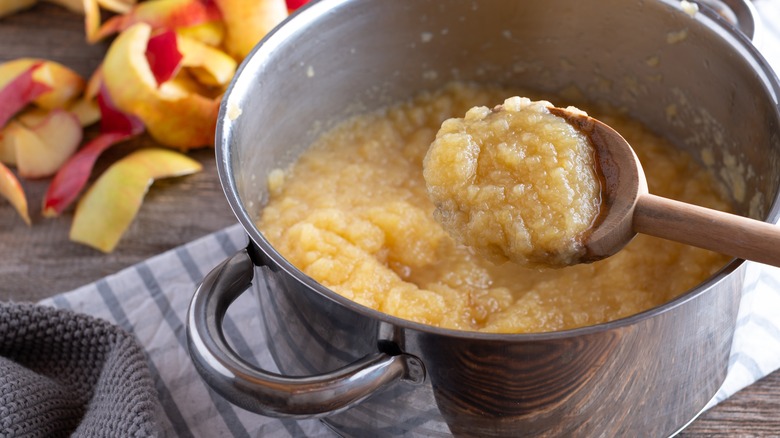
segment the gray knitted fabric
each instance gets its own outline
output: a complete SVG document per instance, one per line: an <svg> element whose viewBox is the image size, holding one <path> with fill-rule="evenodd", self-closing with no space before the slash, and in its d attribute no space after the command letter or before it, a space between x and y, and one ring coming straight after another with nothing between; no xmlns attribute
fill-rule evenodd
<svg viewBox="0 0 780 438"><path fill-rule="evenodd" d="M69 311L30 304L0 303L0 437L51 437L64 436L87 437L145 437L158 435L159 402L144 354L133 337L119 328L104 321Z"/></svg>

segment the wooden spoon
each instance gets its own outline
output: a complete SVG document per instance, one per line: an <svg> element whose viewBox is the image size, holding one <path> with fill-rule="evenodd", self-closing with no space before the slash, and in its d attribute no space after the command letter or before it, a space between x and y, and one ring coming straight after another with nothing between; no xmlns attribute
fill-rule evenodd
<svg viewBox="0 0 780 438"><path fill-rule="evenodd" d="M606 124L588 116L560 108L549 108L552 113L563 118L590 138L591 142L596 149L597 159L604 177L604 186L602 190L602 213L584 243L587 250L583 262L596 261L614 254L621 249L638 233L646 234L671 240L732 256L780 267L780 226L740 216L660 197L649 193L645 176L640 163L629 143L617 132Z"/></svg>

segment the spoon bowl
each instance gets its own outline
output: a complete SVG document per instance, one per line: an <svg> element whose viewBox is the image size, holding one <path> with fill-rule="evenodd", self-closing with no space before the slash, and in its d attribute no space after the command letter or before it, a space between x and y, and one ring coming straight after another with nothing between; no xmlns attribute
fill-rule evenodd
<svg viewBox="0 0 780 438"><path fill-rule="evenodd" d="M582 262L593 262L613 255L625 246L638 232L706 249L735 257L780 267L780 226L662 197L649 193L645 176L640 162L630 145L619 133L605 123L579 112L561 108L553 107L550 112L564 119L588 137L595 150L599 172L602 178L602 211L583 242L587 252L582 258Z"/></svg>
<svg viewBox="0 0 780 438"><path fill-rule="evenodd" d="M590 231L585 242L586 254L582 257L581 262L594 262L613 255L629 243L636 233L633 227L633 218L637 202L641 195L648 194L648 188L644 172L637 156L627 141L616 131L608 125L583 113L562 108L550 107L550 112L562 118L588 137L595 150L598 173L602 181L602 198L601 212Z"/></svg>

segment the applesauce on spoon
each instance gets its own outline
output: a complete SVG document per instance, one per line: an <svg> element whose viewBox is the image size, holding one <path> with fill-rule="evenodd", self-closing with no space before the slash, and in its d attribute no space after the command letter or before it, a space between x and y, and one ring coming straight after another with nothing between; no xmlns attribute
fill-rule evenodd
<svg viewBox="0 0 780 438"><path fill-rule="evenodd" d="M424 175L430 197L436 206L435 217L458 242L472 247L480 254L498 262L509 260L525 266L560 267L579 263L585 251L583 238L599 215L601 200L601 186L597 171L593 148L587 136L547 109L553 105L546 101L534 102L527 98L513 97L491 110L483 106L471 108L464 117L446 120L442 125L424 160Z"/></svg>
<svg viewBox="0 0 780 438"><path fill-rule="evenodd" d="M556 269L528 269L513 263L494 264L451 237L434 218L435 205L429 199L423 173L423 160L444 120L462 115L475 106L493 107L510 95L529 95L518 90L453 84L376 112L359 115L343 122L321 136L291 167L274 171L269 177L270 197L256 225L283 256L310 277L343 296L365 306L409 320L452 329L509 333L556 331L600 323L628 316L664 303L703 281L729 260L724 255L640 234L618 254L598 262ZM599 113L597 117L620 131L631 142L643 165L652 192L724 211L731 208L715 188L713 178L689 156L636 122L610 113Z"/></svg>
<svg viewBox="0 0 780 438"><path fill-rule="evenodd" d="M474 107L462 118L453 118L444 122L424 161L424 175L430 196L436 206L436 218L455 239L491 259L499 261L511 260L524 266L559 267L596 261L618 253L638 232L691 245L739 258L780 266L780 230L773 224L649 193L642 167L630 144L613 128L575 108L555 108L547 101L533 102L527 98L513 97L491 110L486 107Z"/></svg>

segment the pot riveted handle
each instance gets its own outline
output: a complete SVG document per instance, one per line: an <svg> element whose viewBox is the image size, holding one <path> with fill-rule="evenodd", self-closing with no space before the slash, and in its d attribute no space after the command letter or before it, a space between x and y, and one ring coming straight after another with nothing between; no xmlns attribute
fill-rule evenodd
<svg viewBox="0 0 780 438"><path fill-rule="evenodd" d="M748 39L754 40L756 33L756 26L760 25L758 14L755 8L750 0L697 0L701 3L711 8L727 21L742 32Z"/></svg>
<svg viewBox="0 0 780 438"><path fill-rule="evenodd" d="M213 269L204 279L192 298L187 317L187 341L190 355L197 370L206 383L222 396L237 406L263 415L277 417L308 418L321 417L348 409L382 388L402 379L417 384L424 380L422 365L417 358L404 354L392 356L381 352L373 353L342 368L326 374L301 377L288 377L259 369L239 357L226 341L222 328L223 318L230 304L248 288L254 275L254 265L247 249L243 249Z"/></svg>

